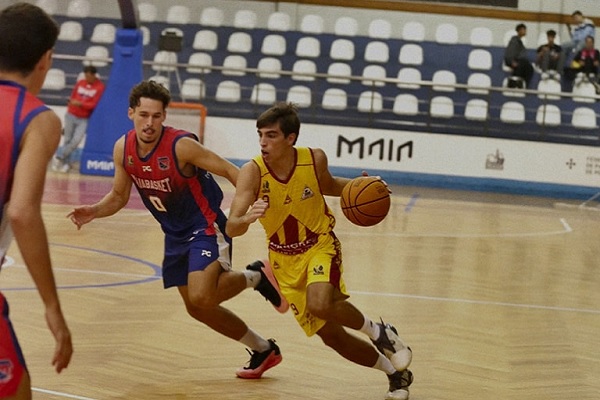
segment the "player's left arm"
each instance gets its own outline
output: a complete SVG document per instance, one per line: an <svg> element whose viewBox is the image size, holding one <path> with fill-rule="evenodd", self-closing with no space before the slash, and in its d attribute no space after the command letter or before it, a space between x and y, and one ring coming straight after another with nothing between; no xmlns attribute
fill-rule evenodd
<svg viewBox="0 0 600 400"><path fill-rule="evenodd" d="M327 157L324 151L318 148L314 148L312 151L315 163L315 167L321 191L324 195L335 196L340 196L343 188L350 180L350 179L331 175L329 170Z"/></svg>
<svg viewBox="0 0 600 400"><path fill-rule="evenodd" d="M59 143L61 131L61 122L54 112L49 110L39 114L31 120L26 129L20 144L19 153L15 168L12 190L6 213L10 221L14 236L28 270L35 284L45 307L46 322L55 339L55 347L52 363L58 373L69 365L73 350L70 332L63 315L53 274L47 235L41 209L47 166Z"/></svg>
<svg viewBox="0 0 600 400"><path fill-rule="evenodd" d="M177 141L175 150L180 163L185 164L191 164L217 175L221 176L227 179L235 186L238 178L239 168L232 163L204 146L192 138L184 137Z"/></svg>

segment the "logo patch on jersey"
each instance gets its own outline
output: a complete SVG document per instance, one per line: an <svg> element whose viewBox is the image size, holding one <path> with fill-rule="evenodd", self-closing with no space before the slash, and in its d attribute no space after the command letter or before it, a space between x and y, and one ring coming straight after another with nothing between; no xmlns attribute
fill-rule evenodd
<svg viewBox="0 0 600 400"><path fill-rule="evenodd" d="M284 203L284 204L288 204L292 202L292 200L289 195L286 195L286 197Z"/></svg>
<svg viewBox="0 0 600 400"><path fill-rule="evenodd" d="M324 269L322 265L317 266L319 267L314 267L313 270L313 275L324 275Z"/></svg>
<svg viewBox="0 0 600 400"><path fill-rule="evenodd" d="M301 200L304 200L313 197L314 195L313 191L307 186L306 186L303 191L301 198Z"/></svg>
<svg viewBox="0 0 600 400"><path fill-rule="evenodd" d="M157 160L159 169L164 171L170 169L170 161L169 157L158 157Z"/></svg>
<svg viewBox="0 0 600 400"><path fill-rule="evenodd" d="M147 165L143 165L142 167L142 171L145 172L152 172L152 167Z"/></svg>
<svg viewBox="0 0 600 400"><path fill-rule="evenodd" d="M201 252L201 256L211 257L212 256L212 252L209 250L202 250Z"/></svg>
<svg viewBox="0 0 600 400"><path fill-rule="evenodd" d="M13 375L13 365L12 361L7 359L2 359L4 360L0 360L0 383L6 383L10 381L12 379Z"/></svg>
<svg viewBox="0 0 600 400"><path fill-rule="evenodd" d="M268 193L270 192L269 181L264 181L262 187L262 193Z"/></svg>
<svg viewBox="0 0 600 400"><path fill-rule="evenodd" d="M129 155L128 157L128 161L127 162L129 166L133 166L134 164L133 156Z"/></svg>

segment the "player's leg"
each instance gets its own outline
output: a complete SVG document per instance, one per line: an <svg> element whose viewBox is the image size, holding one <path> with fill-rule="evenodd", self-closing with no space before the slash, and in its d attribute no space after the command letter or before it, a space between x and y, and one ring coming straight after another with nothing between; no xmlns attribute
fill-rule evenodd
<svg viewBox="0 0 600 400"><path fill-rule="evenodd" d="M208 307L200 306L195 302L191 300L189 286L178 286L178 290L187 310L188 314L200 322L205 324L217 332L238 342L247 332L249 328L239 317L229 310L219 305Z"/></svg>
<svg viewBox="0 0 600 400"><path fill-rule="evenodd" d="M385 399L407 400L409 397L409 387L413 380L412 372L406 368L402 371L397 371L389 360L382 354L376 351L374 347L369 343L356 337L345 330L344 327L336 323L328 322L316 333L326 345L348 360L363 366L380 370L387 374L388 382L388 390Z"/></svg>
<svg viewBox="0 0 600 400"><path fill-rule="evenodd" d="M257 379L261 377L264 372L280 363L282 359L279 347L275 343L273 339L267 340L248 327L244 321L231 311L219 305L207 308L201 307L193 303L190 299L188 291L188 286L179 286L178 288L181 296L184 301L188 314L200 322L205 324L215 331L223 335L241 343L250 349L251 358L247 366L241 368L236 371L237 376L247 379Z"/></svg>
<svg viewBox="0 0 600 400"><path fill-rule="evenodd" d="M191 271L188 275L188 295L191 303L201 308L213 308L220 304L224 301L234 297L247 288L247 282L243 273L230 270L226 271L217 259L201 270Z"/></svg>
<svg viewBox="0 0 600 400"><path fill-rule="evenodd" d="M374 323L347 300L347 295L343 278L343 267L341 251L341 245L333 234L330 238L320 241L318 246L309 251L313 253L308 260L307 277L306 306L311 314L323 320L332 322L362 332L369 336L380 352L390 359L396 370L402 371L408 367L412 359L412 352L398 336L396 328L391 325L383 323Z"/></svg>
<svg viewBox="0 0 600 400"><path fill-rule="evenodd" d="M165 246L166 252L165 260L163 264L163 276L165 287L177 286L189 314L195 319L205 324L217 332L241 343L251 349L251 359L248 367L238 370L237 375L243 378L260 378L265 371L280 363L282 358L278 347L273 340L267 340L252 330L236 315L218 304L223 301L234 296L247 287L246 279L243 273L237 273L230 270L229 258L230 254L229 247L220 242L214 237L208 236L188 243L182 248L167 242Z"/></svg>
<svg viewBox="0 0 600 400"><path fill-rule="evenodd" d="M270 268L267 262L257 261L247 266L245 270L241 272L232 270L231 263L231 240L217 229L217 234L213 236L199 236L189 243L189 249L188 290L191 302L201 307L213 307L235 296L245 289L251 287L257 290L281 312L285 312L287 305L276 286L276 281L269 279Z"/></svg>
<svg viewBox="0 0 600 400"><path fill-rule="evenodd" d="M327 346L333 349L344 358L357 364L367 367L373 367L376 363L380 355L374 347L369 343L347 332L341 324L329 321L316 333Z"/></svg>

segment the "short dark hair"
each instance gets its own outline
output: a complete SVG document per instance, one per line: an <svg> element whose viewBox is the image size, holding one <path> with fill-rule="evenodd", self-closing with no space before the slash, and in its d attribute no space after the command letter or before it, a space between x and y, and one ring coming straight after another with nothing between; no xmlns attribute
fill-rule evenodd
<svg viewBox="0 0 600 400"><path fill-rule="evenodd" d="M518 31L521 29L524 29L522 28L526 29L526 25L522 23L520 23L516 26L515 30Z"/></svg>
<svg viewBox="0 0 600 400"><path fill-rule="evenodd" d="M551 29L546 32L547 36L554 37L556 37L556 31Z"/></svg>
<svg viewBox="0 0 600 400"><path fill-rule="evenodd" d="M577 15L579 16L583 16L582 12L578 10L577 10L573 12L572 15L573 16Z"/></svg>
<svg viewBox="0 0 600 400"><path fill-rule="evenodd" d="M286 138L292 133L295 133L297 138L299 134L301 124L298 115L298 110L296 105L292 103L282 102L278 102L259 116L256 123L256 127L259 129L273 124L278 123L281 130Z"/></svg>
<svg viewBox="0 0 600 400"><path fill-rule="evenodd" d="M163 108L167 108L171 100L171 96L169 90L162 85L152 80L148 80L141 82L132 88L129 97L129 107L133 109L140 105L140 100L142 97L160 101L163 103Z"/></svg>
<svg viewBox="0 0 600 400"><path fill-rule="evenodd" d="M83 72L85 73L89 73L96 74L97 72L97 70L95 66L93 66L89 65L91 66L86 66L83 68Z"/></svg>
<svg viewBox="0 0 600 400"><path fill-rule="evenodd" d="M42 9L35 5L27 3L17 3L4 9L0 14L0 70L10 72L19 72L25 76L32 72L35 66L46 52L54 47L59 33L59 28L56 22Z"/></svg>

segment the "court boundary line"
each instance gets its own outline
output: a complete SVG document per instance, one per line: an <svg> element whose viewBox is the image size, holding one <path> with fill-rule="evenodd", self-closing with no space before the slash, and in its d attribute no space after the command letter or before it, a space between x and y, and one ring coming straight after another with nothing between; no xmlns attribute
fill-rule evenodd
<svg viewBox="0 0 600 400"><path fill-rule="evenodd" d="M382 293L363 291L349 291L350 294L372 296L376 296L402 298L418 300L433 301L453 303L473 304L478 305L488 305L505 307L518 308L533 309L549 311L553 311L581 313L600 315L600 310L581 308L539 305L522 303L513 303L497 301L476 300L444 297L406 294L390 293Z"/></svg>
<svg viewBox="0 0 600 400"><path fill-rule="evenodd" d="M564 218L558 218L563 228L562 230L550 231L506 233L480 234L471 234L467 233L463 234L459 233L455 234L445 233L418 233L376 232L368 232L369 236L401 237L432 238L508 238L531 237L537 237L558 235L570 233L574 231ZM362 231L338 229L336 231L337 233L349 236L363 236L364 232Z"/></svg>
<svg viewBox="0 0 600 400"><path fill-rule="evenodd" d="M41 393L54 395L62 397L80 400L98 400L93 398L75 395L63 392L61 392L50 390L34 387L32 387L32 391Z"/></svg>

